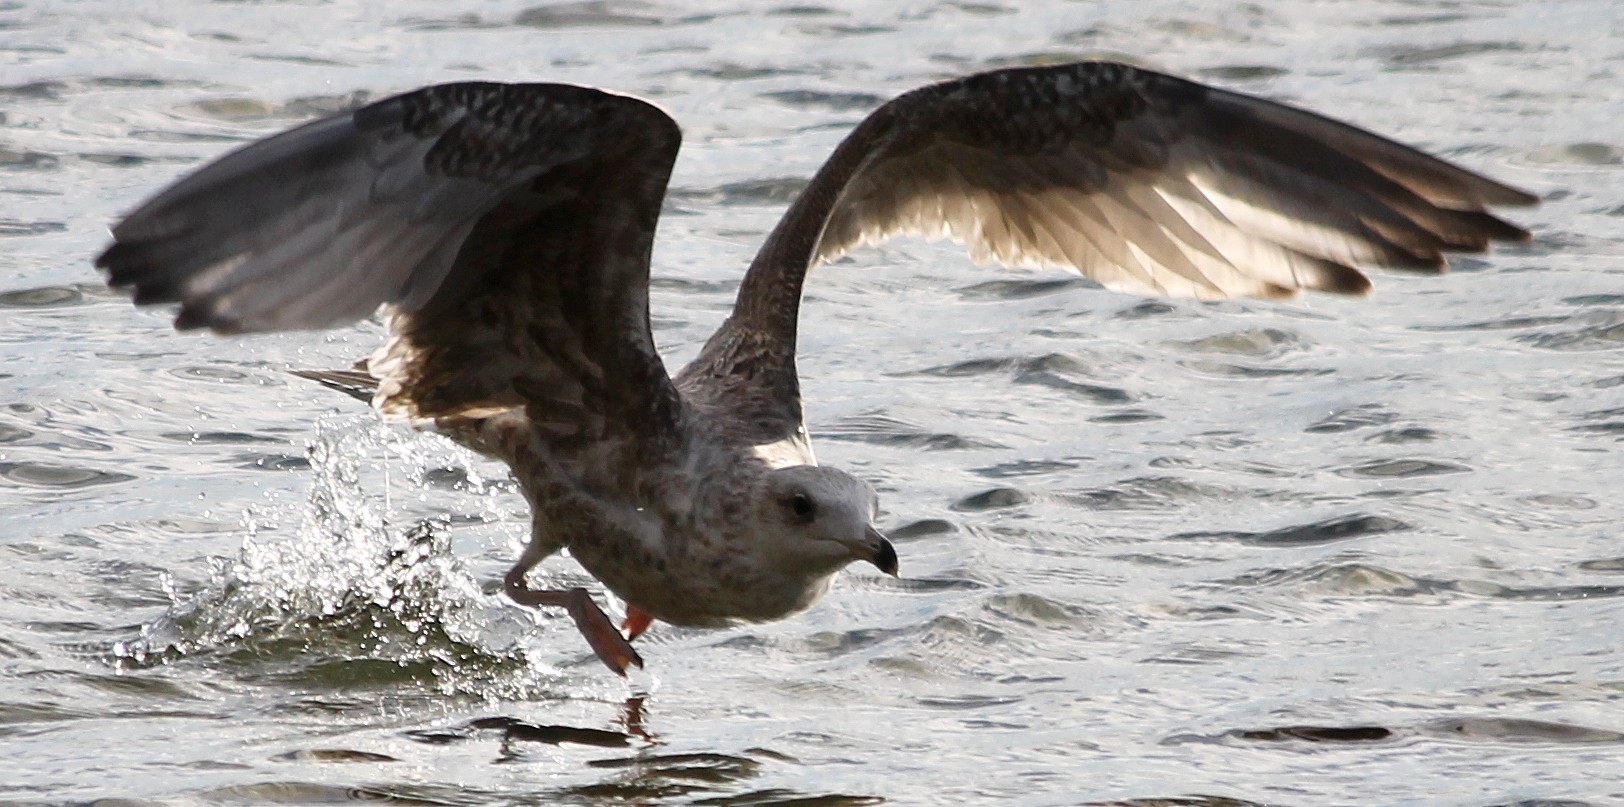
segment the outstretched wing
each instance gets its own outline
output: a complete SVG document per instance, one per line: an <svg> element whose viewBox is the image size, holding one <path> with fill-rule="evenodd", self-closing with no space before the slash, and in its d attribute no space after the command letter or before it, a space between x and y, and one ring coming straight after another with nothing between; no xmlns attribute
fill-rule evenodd
<svg viewBox="0 0 1624 807"><path fill-rule="evenodd" d="M1097 63L984 74L910 93L889 105L893 124L871 146L871 158L844 184L822 232L813 260L822 262L900 232L950 236L968 245L974 258L1012 265L1071 267L1109 288L1137 293L1205 298L1289 296L1302 289L1363 294L1371 285L1356 265L1438 271L1446 251L1483 251L1491 240L1525 239L1528 233L1484 211L1488 205L1532 205L1536 198L1370 133L1288 106L1122 65Z"/></svg>
<svg viewBox="0 0 1624 807"><path fill-rule="evenodd" d="M1537 198L1381 137L1293 107L1122 64L1091 62L989 72L914 90L882 106L848 136L782 219L746 275L733 316L678 381L701 391L729 386L728 399L752 402L740 419L792 428L801 422L793 361L795 323L804 275L811 266L898 233L945 235L967 244L972 256L1009 265L1066 266L1116 290L1203 298L1290 296L1302 288L1361 294L1370 288L1358 265L1440 271L1447 251L1483 251L1490 241L1526 239L1527 232L1486 212L1488 205L1533 205Z"/></svg>
<svg viewBox="0 0 1624 807"><path fill-rule="evenodd" d="M416 420L482 416L522 405L559 439L595 438L614 428L646 438L669 436L680 419L680 404L653 345L648 322L648 268L656 221L681 134L661 110L636 99L569 85L466 83L432 86L320 120L252 144L201 169L147 202L113 229L114 243L96 260L114 286L133 287L137 304L180 302L177 328L207 328L222 333L322 328L354 321L388 305L390 338L367 368L380 382L374 402L385 414Z"/></svg>

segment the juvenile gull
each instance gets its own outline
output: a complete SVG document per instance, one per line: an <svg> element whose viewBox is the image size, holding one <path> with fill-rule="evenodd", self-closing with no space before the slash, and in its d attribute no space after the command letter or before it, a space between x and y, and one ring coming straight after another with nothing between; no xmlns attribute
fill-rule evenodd
<svg viewBox="0 0 1624 807"><path fill-rule="evenodd" d="M1121 64L1088 62L983 73L914 90L878 108L847 136L778 223L743 277L734 310L693 362L669 378L649 332L648 285L652 240L681 133L664 111L632 97L570 85L461 83L428 87L291 129L224 156L157 195L113 228L114 243L96 260L114 287L133 287L136 304L180 303L175 326L227 334L340 326L385 308L389 340L353 370L303 374L369 399L384 417L434 429L509 465L533 511L531 541L504 580L507 594L521 604L565 607L601 661L618 674L643 662L629 643L654 620L696 627L784 618L816 603L838 570L859 559L895 575L897 554L874 525L876 493L850 474L816 464L805 428L795 365L797 312L809 268L900 232L956 238L980 261L1069 268L1119 291L1207 298L1292 296L1302 288L1361 295L1371 286L1356 265L1442 272L1445 251L1482 252L1492 240L1526 240L1528 232L1485 211L1491 205L1533 205L1532 196L1378 136L1300 109ZM583 589L531 590L526 572L563 547L629 606L624 636Z"/></svg>

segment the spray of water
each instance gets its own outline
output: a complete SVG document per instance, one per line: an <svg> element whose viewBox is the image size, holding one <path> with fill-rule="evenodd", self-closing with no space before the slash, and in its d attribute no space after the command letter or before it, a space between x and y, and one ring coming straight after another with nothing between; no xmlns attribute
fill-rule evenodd
<svg viewBox="0 0 1624 807"><path fill-rule="evenodd" d="M173 604L133 639L114 646L114 664L125 670L198 658L223 667L249 667L248 675L299 679L310 685L400 684L412 681L446 693L487 698L534 697L555 691L562 673L548 663L563 648L575 649L574 638L556 617L517 607L484 588L451 547L451 517L411 518L392 505L396 499L417 502L428 478L456 478L454 495L478 509L462 522L508 522L499 483L487 483L477 471L476 460L440 439L384 426L369 418L337 417L321 421L308 453L313 479L292 535L263 527L292 514L253 512L245 517L248 532L236 558L215 560L207 584L189 597L172 592Z"/></svg>

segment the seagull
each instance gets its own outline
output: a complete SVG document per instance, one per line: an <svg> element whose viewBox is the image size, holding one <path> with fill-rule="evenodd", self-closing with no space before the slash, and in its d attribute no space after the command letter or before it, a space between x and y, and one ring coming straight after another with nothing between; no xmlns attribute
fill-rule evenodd
<svg viewBox="0 0 1624 807"><path fill-rule="evenodd" d="M113 243L95 260L112 287L131 288L136 305L179 303L174 326L230 334L339 327L382 311L388 340L352 369L301 374L366 399L386 419L437 431L509 466L533 513L530 541L503 581L506 595L521 605L564 608L601 662L618 675L644 663L630 642L657 620L679 626L710 627L782 619L816 604L837 572L856 560L897 575L897 551L878 529L876 492L851 473L817 464L805 425L795 360L799 302L809 269L902 232L958 240L978 262L1073 270L1114 291L1205 299L1290 297L1305 289L1359 295L1371 288L1359 266L1443 272L1447 252L1484 252L1491 242L1528 240L1529 232L1488 212L1487 207L1535 205L1536 197L1375 134L1296 107L1129 65L1100 61L988 71L911 90L873 111L844 138L776 225L743 276L732 312L689 365L669 376L650 333L649 272L656 225L681 137L677 123L649 101L572 84L463 82L430 86L305 124L230 152L157 194L112 228ZM627 605L618 629L585 588L530 589L526 573L563 548Z"/></svg>

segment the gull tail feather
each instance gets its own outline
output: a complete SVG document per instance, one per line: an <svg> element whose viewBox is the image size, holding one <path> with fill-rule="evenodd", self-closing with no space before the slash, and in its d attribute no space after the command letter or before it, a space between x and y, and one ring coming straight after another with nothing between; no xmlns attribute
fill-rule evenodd
<svg viewBox="0 0 1624 807"><path fill-rule="evenodd" d="M319 370L299 369L289 370L293 375L312 380L364 402L370 404L378 388L379 380L368 373L362 364L350 370Z"/></svg>
<svg viewBox="0 0 1624 807"><path fill-rule="evenodd" d="M483 422L489 415L479 416L449 416L413 422L414 426L436 432L477 453L490 458L507 461L507 457L495 446L489 443L482 427ZM288 371L294 375L312 380L370 405L374 402L381 381L369 373L367 361L362 360L348 370L323 370L295 369Z"/></svg>

